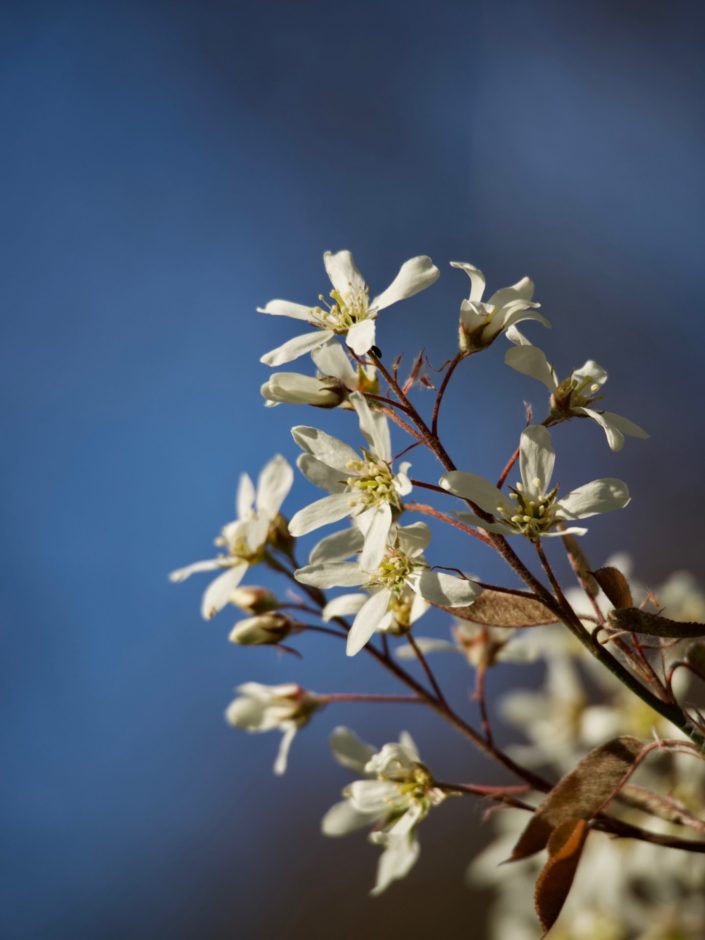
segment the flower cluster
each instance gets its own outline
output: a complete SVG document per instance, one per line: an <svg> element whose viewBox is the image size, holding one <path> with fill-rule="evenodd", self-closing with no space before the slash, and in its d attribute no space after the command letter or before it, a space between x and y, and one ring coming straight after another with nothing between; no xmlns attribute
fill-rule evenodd
<svg viewBox="0 0 705 940"><path fill-rule="evenodd" d="M216 557L173 571L176 582L202 571L219 572L204 593L200 612L208 620L228 606L241 612L228 637L237 647L267 647L299 657L298 638L308 636L344 645L326 660L326 677L334 675L343 653L369 656L399 683L403 693L312 692L294 682L272 685L246 681L225 713L230 725L250 733L281 732L275 773L284 774L292 739L321 710L341 702L422 704L462 734L467 742L516 776L518 784L438 783L407 732L378 750L338 726L330 739L335 759L357 776L322 820L323 833L337 837L365 827L381 850L373 896L407 874L419 857L418 828L432 810L452 795L488 798L504 809L498 846L514 862L547 849L548 858L536 884L536 909L546 932L558 917L583 853L570 936L640 936L637 899L651 896L655 937L704 935L705 910L692 891L688 865L674 865L659 883L648 872L659 851L679 849L689 864L692 854L678 827L697 830L702 853L705 825L698 815L705 795L705 718L684 699L690 677L705 678L705 596L681 573L654 592L641 587L621 558L594 568L582 547L583 520L627 507L632 499L626 482L608 475L571 489L556 477L556 456L550 428L585 417L600 425L613 452L629 437L649 437L638 424L599 407L608 373L592 359L562 379L543 353L517 327L523 321L548 327L527 276L485 298L485 276L472 263L450 262L470 279L470 295L459 302L456 346L433 381L430 360L421 352L403 378L400 356L388 363L377 346L378 313L433 286L441 272L424 254L406 261L385 291L373 296L349 251L325 252L323 262L333 288L311 305L271 299L259 312L300 321L311 328L260 357L267 366L281 366L310 354L314 372L273 372L260 387L266 406L308 406L333 412L352 423L349 435L335 436L312 423L291 427L301 479L324 493L284 517L281 508L293 485L293 469L282 455L267 462L255 485L245 473L239 480L235 520L221 528ZM506 365L543 383L549 394L545 418L526 425L496 484L475 471L467 447L459 466L439 433L442 404L453 375L504 336ZM472 863L471 879L496 885L503 901L491 929L497 937L533 937L513 892L536 867L488 875L488 854ZM472 705L456 709L426 656L440 651L461 654L474 673ZM546 664L540 689L512 690L494 708L486 699L487 670L530 661ZM491 584L464 569L480 570L485 552L495 550L514 572L511 584ZM432 608L454 616L451 638L416 635L418 621ZM430 479L412 478L406 452L421 447L442 466ZM524 742L498 746L492 727L495 712L522 730ZM548 553L564 550L579 586L561 586ZM442 525L468 538L461 565L448 557ZM286 590L241 583L251 568L259 565L266 576L284 578ZM610 871L610 890L595 894L599 873ZM427 417L416 398L432 391L435 395ZM489 444L469 435L476 455L486 455ZM301 542L320 529L328 530L305 550L303 561ZM505 833L515 835L524 829L512 852ZM622 837L617 848L599 832ZM661 752L659 762L646 759L653 749ZM690 777L680 768L689 759Z"/></svg>

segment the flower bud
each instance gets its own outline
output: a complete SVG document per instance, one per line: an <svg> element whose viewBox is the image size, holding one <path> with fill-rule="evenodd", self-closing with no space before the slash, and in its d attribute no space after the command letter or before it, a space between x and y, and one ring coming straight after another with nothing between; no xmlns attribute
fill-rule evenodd
<svg viewBox="0 0 705 940"><path fill-rule="evenodd" d="M261 387L261 394L267 401L267 405L272 406L280 403L305 404L325 408L333 408L339 405L347 396L347 391L337 379L330 377L321 377L317 378L295 373L275 373Z"/></svg>
<svg viewBox="0 0 705 940"><path fill-rule="evenodd" d="M293 624L289 618L280 614L264 614L245 619L237 623L229 635L229 640L239 645L268 645L280 643L292 630Z"/></svg>
<svg viewBox="0 0 705 940"><path fill-rule="evenodd" d="M280 602L272 592L266 588L254 586L237 587L230 596L230 602L245 613L249 613L254 615L266 613L279 608Z"/></svg>

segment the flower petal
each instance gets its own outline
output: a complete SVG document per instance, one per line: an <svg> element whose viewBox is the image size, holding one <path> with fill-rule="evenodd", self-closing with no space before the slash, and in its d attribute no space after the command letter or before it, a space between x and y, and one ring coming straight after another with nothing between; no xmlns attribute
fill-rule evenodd
<svg viewBox="0 0 705 940"><path fill-rule="evenodd" d="M376 334L375 321L372 317L353 324L348 330L345 339L346 345L350 347L358 356L362 356L366 355L375 343Z"/></svg>
<svg viewBox="0 0 705 940"><path fill-rule="evenodd" d="M484 511L492 514L501 513L507 513L513 509L512 505L508 498L489 481L479 475L462 471L451 471L443 476L439 482L442 487L455 495L468 500Z"/></svg>
<svg viewBox="0 0 705 940"><path fill-rule="evenodd" d="M214 570L221 567L221 561L217 559L210 559L193 563L189 565L173 571L169 574L169 578L172 582L177 583L183 581L195 573L206 571Z"/></svg>
<svg viewBox="0 0 705 940"><path fill-rule="evenodd" d="M306 452L317 458L325 464L342 472L345 477L349 476L348 463L359 460L359 455L348 445L342 441L316 428L303 426L295 426L290 430L296 443Z"/></svg>
<svg viewBox="0 0 705 940"><path fill-rule="evenodd" d="M348 388L354 388L357 383L357 373L343 349L338 343L329 343L312 352L311 356L319 371L324 375L333 377L339 380Z"/></svg>
<svg viewBox="0 0 705 940"><path fill-rule="evenodd" d="M399 301L410 297L432 285L440 277L440 272L428 256L417 256L403 263L398 273L390 285L379 295L372 300L370 307L379 310L383 309Z"/></svg>
<svg viewBox="0 0 705 940"><path fill-rule="evenodd" d="M288 754L298 729L297 724L293 723L284 729L277 755L274 765L273 770L276 775L283 775L286 771L288 760Z"/></svg>
<svg viewBox="0 0 705 940"><path fill-rule="evenodd" d="M552 445L550 434L546 428L540 425L531 425L522 432L520 440L520 471L525 490L537 496L543 495L546 491L550 482L555 462L555 452Z"/></svg>
<svg viewBox="0 0 705 940"><path fill-rule="evenodd" d="M382 589L370 597L357 614L347 638L346 652L347 656L354 656L362 649L371 638L377 629L380 620L387 610L392 593L387 589Z"/></svg>
<svg viewBox="0 0 705 940"><path fill-rule="evenodd" d="M363 547L360 560L361 567L367 571L374 571L382 561L387 545L387 540L392 523L392 514L390 505L386 503L375 507L371 522L365 533Z"/></svg>
<svg viewBox="0 0 705 940"><path fill-rule="evenodd" d="M236 514L238 520L244 520L252 517L254 513L254 508L256 493L254 485L250 477L246 472L240 475L236 497Z"/></svg>
<svg viewBox="0 0 705 940"><path fill-rule="evenodd" d="M328 810L321 822L321 829L323 834L329 837L336 837L346 835L361 828L372 826L378 818L378 814L365 814L354 808L347 799L336 804Z"/></svg>
<svg viewBox="0 0 705 940"><path fill-rule="evenodd" d="M518 345L510 348L505 355L505 364L519 372L540 381L551 393L558 385L557 377L554 370L548 362L544 353L538 347L531 345Z"/></svg>
<svg viewBox="0 0 705 940"><path fill-rule="evenodd" d="M372 756L376 753L376 749L362 740L351 730L342 726L338 726L333 731L330 738L330 745L337 762L347 769L357 773L364 774L364 768Z"/></svg>
<svg viewBox="0 0 705 940"><path fill-rule="evenodd" d="M309 554L309 564L315 564L328 563L344 561L361 550L364 542L363 535L357 527L350 528L338 531L324 538L316 544Z"/></svg>
<svg viewBox="0 0 705 940"><path fill-rule="evenodd" d="M210 583L203 595L201 607L201 613L203 618L208 620L225 607L229 600L232 593L244 576L249 566L246 562L242 562L230 568Z"/></svg>
<svg viewBox="0 0 705 940"><path fill-rule="evenodd" d="M475 582L467 580L442 572L433 571L427 568L421 575L419 583L419 590L424 599L437 606L450 607L468 606L477 597L481 590Z"/></svg>
<svg viewBox="0 0 705 940"><path fill-rule="evenodd" d="M349 563L339 564L320 564L305 566L295 572L296 580L301 583L325 589L338 586L343 587L357 586L367 580L368 575L357 564Z"/></svg>
<svg viewBox="0 0 705 940"><path fill-rule="evenodd" d="M289 532L296 537L302 536L322 526L336 522L350 514L352 510L352 496L347 492L342 492L324 497L298 511L292 518L289 524Z"/></svg>
<svg viewBox="0 0 705 940"><path fill-rule="evenodd" d="M343 617L351 615L356 615L364 604L368 599L370 595L363 593L355 593L342 595L329 602L322 610L322 619L327 622L337 617Z"/></svg>
<svg viewBox="0 0 705 940"><path fill-rule="evenodd" d="M360 429L370 446L375 456L387 462L391 461L392 456L391 449L391 439L388 421L382 413L371 410L365 397L360 392L354 392L348 397L358 416Z"/></svg>
<svg viewBox="0 0 705 940"><path fill-rule="evenodd" d="M414 557L422 553L430 542L431 536L431 532L429 526L423 522L417 522L406 526L400 526L397 531L397 541L400 548L407 554Z"/></svg>
<svg viewBox="0 0 705 940"><path fill-rule="evenodd" d="M334 253L327 250L323 255L324 265L327 273L335 290L343 296L347 295L351 290L356 292L365 288L366 282L357 267L350 250L342 250Z"/></svg>
<svg viewBox="0 0 705 940"><path fill-rule="evenodd" d="M272 460L268 462L261 472L258 479L256 501L258 513L265 516L271 520L277 516L284 500L288 494L293 483L293 471L290 465L282 455L276 455Z"/></svg>
<svg viewBox="0 0 705 940"><path fill-rule="evenodd" d="M295 337L278 347L265 354L260 358L260 362L273 367L282 365L292 361L307 353L311 352L328 342L335 334L329 330L318 330L313 332L300 335Z"/></svg>
<svg viewBox="0 0 705 940"><path fill-rule="evenodd" d="M312 317L310 307L289 301L278 299L269 301L264 307L258 307L256 312L278 316L285 316L300 320L310 321Z"/></svg>
<svg viewBox="0 0 705 940"><path fill-rule="evenodd" d="M331 493L338 493L343 491L346 487L344 471L332 467L308 453L304 453L297 458L297 465L302 474L314 485Z"/></svg>
<svg viewBox="0 0 705 940"><path fill-rule="evenodd" d="M451 261L450 266L465 271L471 282L471 290L468 300L475 303L481 302L486 283L485 277L482 271L469 263Z"/></svg>
<svg viewBox="0 0 705 940"><path fill-rule="evenodd" d="M373 896L378 896L393 882L405 877L417 861L420 853L420 846L414 836L400 836L389 841L385 850L380 857L378 864L376 882L375 886L370 893Z"/></svg>
<svg viewBox="0 0 705 940"><path fill-rule="evenodd" d="M576 489L557 501L562 517L568 519L579 519L626 507L631 499L627 485L623 481L612 478L605 478L593 481Z"/></svg>

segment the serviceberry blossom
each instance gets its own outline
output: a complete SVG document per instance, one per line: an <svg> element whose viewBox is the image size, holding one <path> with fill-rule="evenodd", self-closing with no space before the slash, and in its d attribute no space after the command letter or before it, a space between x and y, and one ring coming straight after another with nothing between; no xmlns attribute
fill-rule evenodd
<svg viewBox="0 0 705 940"><path fill-rule="evenodd" d="M460 312L459 339L461 351L468 354L487 348L503 331L512 342L524 342L524 338L516 327L517 323L526 320L536 320L546 327L550 327L549 321L535 310L541 305L533 301L534 285L530 278L524 277L512 286L495 291L486 302L482 301L486 283L485 275L472 264L464 262L450 262L451 266L464 271L470 279L471 287L469 298L462 301Z"/></svg>
<svg viewBox="0 0 705 940"><path fill-rule="evenodd" d="M488 521L474 514L464 513L457 515L488 531L508 535L522 535L536 542L542 537L558 536L570 533L582 535L588 530L580 527L556 528L568 521L585 518L624 507L631 501L627 485L622 481L611 478L599 479L575 489L562 498L558 497L558 485L549 490L555 459L555 454L548 429L539 425L532 425L525 429L520 438L520 480L507 496L489 481L478 475L461 471L451 471L441 478L440 485L457 496L470 501L486 513L492 515L496 521Z"/></svg>
<svg viewBox="0 0 705 940"><path fill-rule="evenodd" d="M241 474L236 499L236 519L225 526L214 544L226 550L215 558L197 562L172 572L169 577L173 582L179 582L198 572L225 569L208 587L202 597L201 612L204 619L210 619L225 607L250 566L264 560L268 544L282 536L285 524L278 512L293 483L293 471L288 462L278 454L263 469L259 476L256 490L249 475Z"/></svg>
<svg viewBox="0 0 705 940"><path fill-rule="evenodd" d="M333 408L341 405L350 407L348 403L349 394L356 391L376 393L378 389L375 366L358 364L354 367L339 343L330 343L314 351L311 355L318 372L316 377L295 373L273 373L260 389L267 407L273 407L279 404L306 404L322 408Z"/></svg>
<svg viewBox="0 0 705 940"><path fill-rule="evenodd" d="M604 430L609 446L614 451L618 451L623 447L625 435L645 439L650 436L643 428L623 416L604 410L598 410L592 407L598 401L602 399L601 390L608 377L607 372L593 360L589 360L560 382L554 368L548 361L542 350L530 344L516 346L508 350L505 356L505 363L517 371L544 383L550 394L550 406L549 421L553 422L573 416L590 418Z"/></svg>
<svg viewBox="0 0 705 940"><path fill-rule="evenodd" d="M376 567L367 569L357 562L318 563L299 569L295 576L301 583L321 588L363 586L369 595L357 612L347 639L347 655L352 656L358 653L378 630L388 630L395 624L408 627L432 604L443 607L460 607L469 605L479 595L480 589L476 582L433 570L428 565L423 553L430 540L430 530L423 522L396 528L391 535L383 556ZM352 600L348 594L328 604L325 612L328 617L340 616L345 604L349 613L359 604L359 594Z"/></svg>
<svg viewBox="0 0 705 940"><path fill-rule="evenodd" d="M270 686L254 682L247 682L236 689L242 694L232 702L225 713L226 719L233 726L251 733L259 733L279 729L283 735L274 766L274 773L281 776L286 770L289 750L297 731L309 722L314 712L323 705L315 695L295 684L286 684Z"/></svg>
<svg viewBox="0 0 705 940"><path fill-rule="evenodd" d="M272 300L257 312L280 316L287 316L307 323L315 328L316 332L300 335L262 356L260 361L270 366L278 366L291 361L328 343L337 335L343 336L346 344L357 356L364 356L375 344L375 322L379 311L401 300L409 298L433 284L439 276L439 271L428 256L418 256L404 262L392 283L381 293L369 301L369 289L350 252L345 250L334 253L325 252L323 257L325 268L333 286L330 296L332 302L327 302L323 294L319 295L320 305L311 307L283 300Z"/></svg>
<svg viewBox="0 0 705 940"><path fill-rule="evenodd" d="M305 507L293 516L289 525L290 534L298 537L351 515L364 536L364 544L360 561L363 568L372 569L381 561L393 520L402 510L402 497L408 495L412 488L407 472L410 466L409 462L401 463L395 476L391 470L392 452L388 423L384 416L371 410L364 396L357 392L350 395L350 401L358 415L361 431L368 445L360 455L342 441L315 428L299 426L292 429L294 439L304 451L297 463L303 474L316 485L328 490L329 495Z"/></svg>
<svg viewBox="0 0 705 940"><path fill-rule="evenodd" d="M418 825L432 809L447 799L447 794L437 786L431 773L421 761L413 740L407 732L402 732L398 743L387 743L378 751L362 741L350 729L339 727L332 733L331 746L336 759L342 766L364 776L344 789L345 800L336 804L327 812L322 821L322 832L329 837L343 836L362 828L373 827L368 840L385 848L378 862L376 882L370 894L379 895L394 881L405 877L418 859L420 850L417 838Z"/></svg>

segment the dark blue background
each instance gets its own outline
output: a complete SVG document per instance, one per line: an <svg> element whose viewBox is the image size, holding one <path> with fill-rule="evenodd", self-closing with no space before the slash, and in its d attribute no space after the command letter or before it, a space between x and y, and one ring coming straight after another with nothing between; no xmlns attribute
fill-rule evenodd
<svg viewBox="0 0 705 940"><path fill-rule="evenodd" d="M478 263L496 288L531 273L554 330L530 328L563 372L593 356L610 370L609 406L646 425L654 436L613 456L594 426L561 429L563 478L572 486L598 475L624 475L636 497L626 513L595 522L587 544L597 560L619 547L635 554L642 577L655 583L677 566L703 576L703 231L705 218L702 7L697 3L565 2L172 2L3 4L0 37L2 84L2 419L2 770L0 792L3 822L1 938L113 938L411 936L443 920L447 937L464 936L480 909L461 881L480 832L479 808L458 800L421 832L425 850L413 876L377 901L367 901L377 853L359 838L331 844L318 835L318 821L348 777L329 760L325 736L341 720L380 744L406 725L417 732L423 756L450 777L498 780L497 771L474 759L454 733L400 707L378 713L366 706L328 711L296 741L287 778L270 775L277 736L245 738L227 727L220 716L237 682L297 680L321 691L394 689L362 659L347 663L336 646L303 640L304 662L226 643L232 616L203 624L197 610L204 579L171 587L165 573L209 552L212 538L230 515L238 472L255 472L277 450L295 458L288 426L313 419L301 409L262 409L260 353L295 334L294 322L256 316L254 307L277 295L305 302L327 287L319 258L324 249L352 248L374 289L386 286L402 259L428 252L444 272L433 291L382 315L380 343L388 356L425 345L436 364L451 353L465 278L446 267L452 257ZM502 367L499 344L459 377L443 424L461 465L494 475L514 447L525 397L541 402L540 387ZM500 564L472 547L462 565L491 579L505 576ZM461 660L439 664L463 704L468 677ZM298 481L291 506L313 497Z"/></svg>

